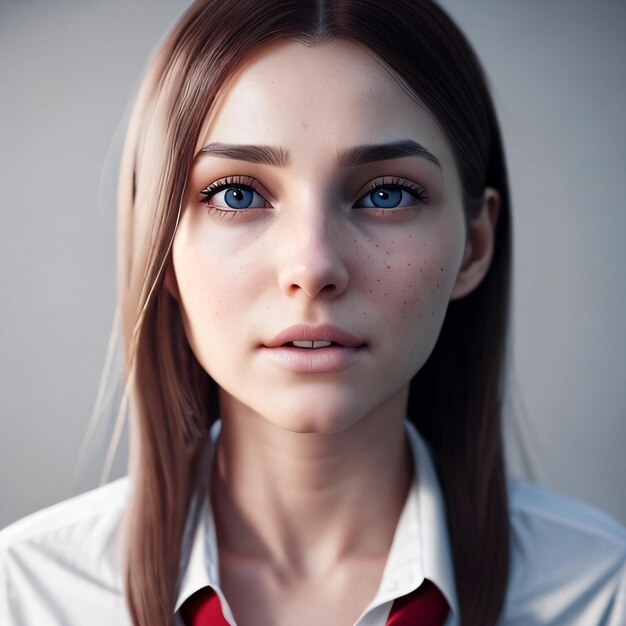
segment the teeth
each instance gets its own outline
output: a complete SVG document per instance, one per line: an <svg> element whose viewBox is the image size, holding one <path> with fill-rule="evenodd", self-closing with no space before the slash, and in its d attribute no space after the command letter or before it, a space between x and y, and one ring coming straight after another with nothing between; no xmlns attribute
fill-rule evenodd
<svg viewBox="0 0 626 626"><path fill-rule="evenodd" d="M292 343L294 347L305 348L319 348L326 347L331 345L331 341L305 340L300 340L294 341Z"/></svg>
<svg viewBox="0 0 626 626"><path fill-rule="evenodd" d="M313 348L319 348L326 347L331 345L331 342L329 341L313 341Z"/></svg>
<svg viewBox="0 0 626 626"><path fill-rule="evenodd" d="M301 340L299 341L294 341L292 342L295 347L306 348L312 348L314 343L313 341L305 340Z"/></svg>

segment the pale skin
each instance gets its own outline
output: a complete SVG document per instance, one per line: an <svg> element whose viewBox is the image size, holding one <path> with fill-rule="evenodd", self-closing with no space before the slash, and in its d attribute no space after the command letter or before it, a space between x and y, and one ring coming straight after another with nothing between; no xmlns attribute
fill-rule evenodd
<svg viewBox="0 0 626 626"><path fill-rule="evenodd" d="M238 626L351 626L376 594L400 512L414 477L403 426L409 381L425 362L438 336L449 300L466 295L480 283L490 264L499 201L497 191L487 188L480 216L468 223L463 213L460 180L450 146L434 118L403 89L388 70L368 51L344 40L313 47L282 40L248 57L207 119L188 184L165 286L180 303L187 336L198 361L219 385L222 427L211 477L211 499L217 526L221 584ZM362 341L345 367L329 373L292 371L266 347L277 334L295 324L338 326ZM411 140L429 153L373 160L359 164L347 163L345 155L358 146L390 144ZM201 147L215 144L268 146L282 152L283 163L258 163L239 156L201 152ZM374 185L400 199L397 206L376 207L371 204ZM228 185L253 199L245 211L227 204ZM220 180L226 187L201 192Z"/></svg>

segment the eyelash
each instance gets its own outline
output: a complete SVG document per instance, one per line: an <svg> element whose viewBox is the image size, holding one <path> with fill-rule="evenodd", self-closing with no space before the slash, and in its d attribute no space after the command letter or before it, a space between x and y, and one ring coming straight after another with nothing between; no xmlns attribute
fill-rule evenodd
<svg viewBox="0 0 626 626"><path fill-rule="evenodd" d="M240 188L255 192L261 195L258 183L255 179L247 176L233 176L220 179L212 183L199 193L205 197L201 202L206 205L210 213L214 213L224 217L228 216L233 217L235 213L244 213L249 209L228 209L211 205L211 199L219 192L232 187Z"/></svg>
<svg viewBox="0 0 626 626"><path fill-rule="evenodd" d="M423 186L401 178L392 178L386 181L383 177L383 180L373 183L364 194L361 195L359 199L370 194L380 188L393 188L406 191L421 203L426 203L429 199L426 189Z"/></svg>
<svg viewBox="0 0 626 626"><path fill-rule="evenodd" d="M237 213L244 213L251 209L228 209L211 205L211 199L219 192L232 187L236 187L255 192L264 197L259 190L259 184L254 178L246 176L232 176L220 179L210 184L199 193L204 196L203 204L207 205L208 210L223 217L228 216L232 218ZM359 196L357 202L380 188L391 188L405 191L415 198L419 203L425 204L429 199L426 189L422 185L397 177L391 177L380 180L371 184L366 191ZM377 212L381 213L393 210L388 208L380 208Z"/></svg>

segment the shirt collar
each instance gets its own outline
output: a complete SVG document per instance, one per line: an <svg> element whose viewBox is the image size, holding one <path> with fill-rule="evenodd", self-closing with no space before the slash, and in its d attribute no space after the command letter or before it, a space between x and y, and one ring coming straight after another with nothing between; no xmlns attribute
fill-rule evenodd
<svg viewBox="0 0 626 626"><path fill-rule="evenodd" d="M413 424L405 421L406 432L414 460L415 476L396 528L378 592L366 611L407 594L419 587L425 578L433 582L444 595L453 613L459 614L443 499L429 449ZM186 599L201 588L209 586L219 595L226 619L232 619L228 605L219 586L219 569L215 526L209 499L206 495L210 492L204 488L196 523L188 523L189 538L187 549L183 548L185 563L175 610L177 611ZM211 432L210 460L221 424L217 421Z"/></svg>
<svg viewBox="0 0 626 626"><path fill-rule="evenodd" d="M414 462L415 476L393 537L392 544L379 589L372 605L382 603L410 593L419 587L425 578L434 583L444 595L453 613L458 614L458 606L451 553L448 536L444 502L429 448L413 424L407 421L405 427Z"/></svg>

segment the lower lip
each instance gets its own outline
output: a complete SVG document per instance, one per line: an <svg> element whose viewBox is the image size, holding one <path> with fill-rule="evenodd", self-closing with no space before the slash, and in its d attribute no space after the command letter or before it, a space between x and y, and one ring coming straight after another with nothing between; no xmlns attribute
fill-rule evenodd
<svg viewBox="0 0 626 626"><path fill-rule="evenodd" d="M263 349L272 360L284 368L295 372L308 373L331 373L340 371L349 367L363 347L330 346L322 348L303 348L280 346L272 348L264 347Z"/></svg>

